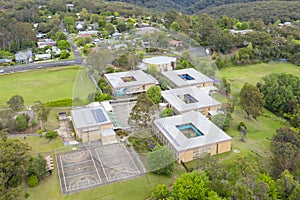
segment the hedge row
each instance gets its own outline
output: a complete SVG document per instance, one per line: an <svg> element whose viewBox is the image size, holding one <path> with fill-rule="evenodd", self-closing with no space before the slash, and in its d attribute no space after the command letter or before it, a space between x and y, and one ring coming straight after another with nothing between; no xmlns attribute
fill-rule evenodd
<svg viewBox="0 0 300 200"><path fill-rule="evenodd" d="M45 103L45 106L50 107L65 107L72 106L72 99L59 99L61 100L50 101Z"/></svg>

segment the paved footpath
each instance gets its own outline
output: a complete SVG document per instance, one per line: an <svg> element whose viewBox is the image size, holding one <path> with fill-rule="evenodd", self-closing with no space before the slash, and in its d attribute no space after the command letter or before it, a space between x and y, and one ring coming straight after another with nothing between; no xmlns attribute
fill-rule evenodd
<svg viewBox="0 0 300 200"><path fill-rule="evenodd" d="M34 133L30 133L26 134L8 134L8 138L22 137L35 136L40 136L40 134Z"/></svg>

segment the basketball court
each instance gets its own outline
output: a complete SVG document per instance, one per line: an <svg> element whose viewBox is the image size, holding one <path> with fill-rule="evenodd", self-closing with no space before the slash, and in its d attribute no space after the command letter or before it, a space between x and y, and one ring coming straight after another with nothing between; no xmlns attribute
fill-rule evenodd
<svg viewBox="0 0 300 200"><path fill-rule="evenodd" d="M145 174L145 170L137 155L123 144L111 144L113 145L99 146L86 146L82 150L78 150L66 153L56 154L58 171L61 187L62 194L67 194L96 187L97 186L114 182L131 179Z"/></svg>

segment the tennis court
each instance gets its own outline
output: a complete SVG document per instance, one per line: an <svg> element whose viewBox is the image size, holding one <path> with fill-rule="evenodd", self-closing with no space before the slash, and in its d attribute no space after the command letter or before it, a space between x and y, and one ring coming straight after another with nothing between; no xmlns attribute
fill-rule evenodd
<svg viewBox="0 0 300 200"><path fill-rule="evenodd" d="M56 154L58 173L61 186L61 190L63 194L67 194L93 188L108 183L131 179L145 174L145 170L140 160L132 149L128 148L123 144L111 144L113 145L99 146L84 146L83 150L78 150L66 153Z"/></svg>

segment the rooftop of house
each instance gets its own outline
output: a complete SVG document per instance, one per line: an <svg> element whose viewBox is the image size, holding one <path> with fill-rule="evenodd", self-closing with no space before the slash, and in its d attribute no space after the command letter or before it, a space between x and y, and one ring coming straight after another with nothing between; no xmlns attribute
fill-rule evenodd
<svg viewBox="0 0 300 200"><path fill-rule="evenodd" d="M110 119L107 114L104 108L99 104L90 104L84 107L80 107L74 108L71 112L73 123L76 129L80 129L81 128L85 130L84 132L94 130L93 128L97 128L99 125L104 124L111 123Z"/></svg>
<svg viewBox="0 0 300 200"><path fill-rule="evenodd" d="M217 101L211 97L202 90L199 88L194 86L192 87L187 87L174 89L170 90L162 91L162 95L165 100L174 107L177 111L182 112L204 108L213 106L217 106L222 105Z"/></svg>
<svg viewBox="0 0 300 200"><path fill-rule="evenodd" d="M114 89L118 89L122 88L138 86L142 85L153 84L158 84L158 82L155 78L150 75L146 73L141 70L132 70L134 71L130 71L114 73L104 74L104 76L108 81Z"/></svg>
<svg viewBox="0 0 300 200"><path fill-rule="evenodd" d="M157 119L154 122L155 125L160 131L168 140L172 145L178 152L182 152L191 149L204 146L208 146L217 143L221 142L230 141L232 138L223 131L203 115L199 112L191 111L182 115L178 115L165 118ZM184 133L185 129L181 127L188 127L193 129L200 134L193 137L187 137Z"/></svg>
<svg viewBox="0 0 300 200"><path fill-rule="evenodd" d="M150 64L160 65L161 64L168 64L172 62L176 62L176 58L175 57L161 56L154 56L156 57L147 58L143 59L143 63Z"/></svg>
<svg viewBox="0 0 300 200"><path fill-rule="evenodd" d="M193 68L189 68L185 69L170 71L166 71L161 73L178 87L185 87L190 86L195 84L208 83L208 82L212 83L213 81L213 80Z"/></svg>

